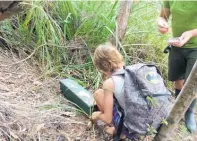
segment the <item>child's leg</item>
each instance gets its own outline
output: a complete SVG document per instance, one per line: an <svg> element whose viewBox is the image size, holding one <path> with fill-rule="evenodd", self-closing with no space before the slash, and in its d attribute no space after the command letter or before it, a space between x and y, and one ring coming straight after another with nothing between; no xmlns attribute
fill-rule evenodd
<svg viewBox="0 0 197 141"><path fill-rule="evenodd" d="M112 136L115 134L115 127L113 126L106 126L104 130L106 133Z"/></svg>
<svg viewBox="0 0 197 141"><path fill-rule="evenodd" d="M97 105L100 111L103 112L104 104L104 93L103 89L99 89L94 93L94 97ZM110 135L114 135L115 133L115 127L113 126L106 126L104 129L105 132Z"/></svg>
<svg viewBox="0 0 197 141"><path fill-rule="evenodd" d="M94 98L98 107L101 112L103 112L104 106L104 93L103 89L98 89L94 94Z"/></svg>
<svg viewBox="0 0 197 141"><path fill-rule="evenodd" d="M113 126L106 126L104 130L106 133L112 136L114 136L116 132L115 127ZM126 135L122 134L121 133L120 139L125 139L126 137Z"/></svg>
<svg viewBox="0 0 197 141"><path fill-rule="evenodd" d="M98 89L94 94L94 98L98 107L101 112L103 112L104 106L104 93L103 89ZM113 126L106 126L104 129L104 131L108 134L113 136L115 133L115 127Z"/></svg>

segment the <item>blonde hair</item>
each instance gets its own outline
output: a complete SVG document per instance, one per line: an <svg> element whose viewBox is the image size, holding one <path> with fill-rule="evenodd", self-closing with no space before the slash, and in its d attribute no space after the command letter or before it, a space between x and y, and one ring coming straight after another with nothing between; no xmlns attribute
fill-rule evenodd
<svg viewBox="0 0 197 141"><path fill-rule="evenodd" d="M110 43L104 43L106 44L99 45L96 49L94 53L94 56L93 61L96 68L101 71L108 72L112 72L119 67L120 64L124 63L124 61L123 57L117 49Z"/></svg>

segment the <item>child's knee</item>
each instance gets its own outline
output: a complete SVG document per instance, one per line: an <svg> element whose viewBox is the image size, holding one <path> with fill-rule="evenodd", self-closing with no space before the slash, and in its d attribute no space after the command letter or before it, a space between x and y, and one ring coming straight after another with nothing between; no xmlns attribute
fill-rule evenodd
<svg viewBox="0 0 197 141"><path fill-rule="evenodd" d="M98 96L103 94L103 89L98 89L98 91L97 89L93 95L94 95L94 98L100 97Z"/></svg>

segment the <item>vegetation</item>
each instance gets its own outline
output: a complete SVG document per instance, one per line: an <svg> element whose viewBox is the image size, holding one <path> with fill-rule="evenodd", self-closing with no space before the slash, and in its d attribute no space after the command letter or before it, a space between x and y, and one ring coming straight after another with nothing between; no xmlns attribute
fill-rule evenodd
<svg viewBox="0 0 197 141"><path fill-rule="evenodd" d="M34 57L38 58L46 75L57 75L61 77L72 77L76 79L84 86L90 86L94 88L98 87L102 77L94 70L91 57L95 47L99 44L108 40L109 36L111 36L115 30L115 22L119 3L116 1L98 1L92 2L88 1L84 2L76 1L58 1L54 2L42 1L32 1L28 3L24 1L22 5L30 7L27 10L11 20L9 20L2 22L1 30L7 33L3 37L6 42L14 48L18 50L20 48L29 55L33 52ZM166 37L159 34L157 30L155 20L158 15L160 7L160 2L134 2L125 39L122 43L121 51L126 52L128 64L139 62L155 62L160 68L166 78L167 67L166 56L162 51L166 44Z"/></svg>
<svg viewBox="0 0 197 141"><path fill-rule="evenodd" d="M31 59L37 60L43 74L41 78L46 76L69 77L75 80L88 89L92 90L98 87L102 82L101 75L94 69L92 61L92 57L95 47L99 44L108 41L110 36L114 36L114 32L116 27L115 23L119 5L119 2L115 1L73 1L38 1L22 2L23 7L28 7L26 10L10 19L1 22L0 31L1 34L0 43L5 46L5 49L9 49L20 57L25 61ZM156 20L159 13L160 5L160 1L135 1L132 7L126 35L119 47L119 49L125 57L126 64L130 64L138 62L154 62L160 69L166 81L169 89L173 86L166 80L167 76L167 55L162 53L166 45L166 41L170 35L162 35L157 31ZM36 112L41 115L35 114L37 123L36 125L39 130L44 127L43 122L49 119L50 110L55 109L63 109L69 111L76 111L72 107L63 104L54 102L49 104L44 104L39 107ZM49 92L45 90L48 89L55 90L51 87L43 87L42 91L46 91L43 99L48 98ZM26 95L26 100L33 103L28 105L35 105L34 101L28 100L29 96L25 94L18 99L23 99ZM180 130L180 132L188 136L188 133L182 124ZM58 117L60 122L56 129L61 125L64 118L61 114L62 110ZM32 138L37 138L33 136L38 134L36 132L33 128L29 131ZM25 89L28 90L37 91L38 87L32 87L28 85ZM13 120L17 119L19 122L23 115L19 113L20 109L14 113L20 114L19 118L13 118ZM8 101L9 97L3 95L6 94L0 94L7 99L1 101ZM48 115L40 113L40 111L48 112ZM181 140L183 137L176 136L177 140ZM71 113L64 113L64 115L69 117ZM58 118L52 116L51 122ZM44 102L44 101L39 101L37 105ZM14 104L10 111L16 107ZM24 74L31 71L29 70L24 72ZM27 114L28 119L32 116ZM55 111L53 115L58 115ZM68 123L64 123L66 128ZM33 125L27 125L31 128ZM36 83L33 85L41 85ZM42 119L40 123L38 119ZM162 124L166 124L165 120ZM15 133L19 133L17 129ZM151 128L150 126L150 131L153 132ZM25 132L25 137L28 136ZM42 92L39 94L43 96ZM155 102L151 100L152 104ZM57 84L59 82L53 82ZM10 131L10 129L5 130ZM31 80L32 78L27 79Z"/></svg>

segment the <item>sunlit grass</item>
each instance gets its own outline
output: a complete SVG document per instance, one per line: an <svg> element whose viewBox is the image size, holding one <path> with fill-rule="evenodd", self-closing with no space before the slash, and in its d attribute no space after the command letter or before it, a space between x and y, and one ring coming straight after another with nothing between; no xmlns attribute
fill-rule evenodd
<svg viewBox="0 0 197 141"><path fill-rule="evenodd" d="M118 11L119 2L115 1L38 1L31 1L27 3L25 0L22 4L29 7L27 10L20 14L15 19L17 28L13 30L13 22L9 21L2 22L1 30L8 32L9 34L8 38L4 37L8 44L16 48L22 48L30 52L36 49L34 56L38 59L46 75L51 75L55 74L61 77L72 77L81 81L94 89L98 87L102 81L101 76L94 68L91 57L96 46L101 43L108 41L109 37L116 35L115 31L115 22ZM133 3L127 30L126 35L122 43L118 42L120 50L124 56L127 64L131 64L139 62L155 62L162 72L163 76L167 79L167 55L162 52L166 44L167 36L164 36L158 33L156 23L156 19L159 14L160 2L156 1L148 2L142 1L138 1ZM84 45L79 50L70 51L69 45L71 41L79 41ZM78 48L78 44L74 44ZM77 61L82 59L82 61Z"/></svg>

